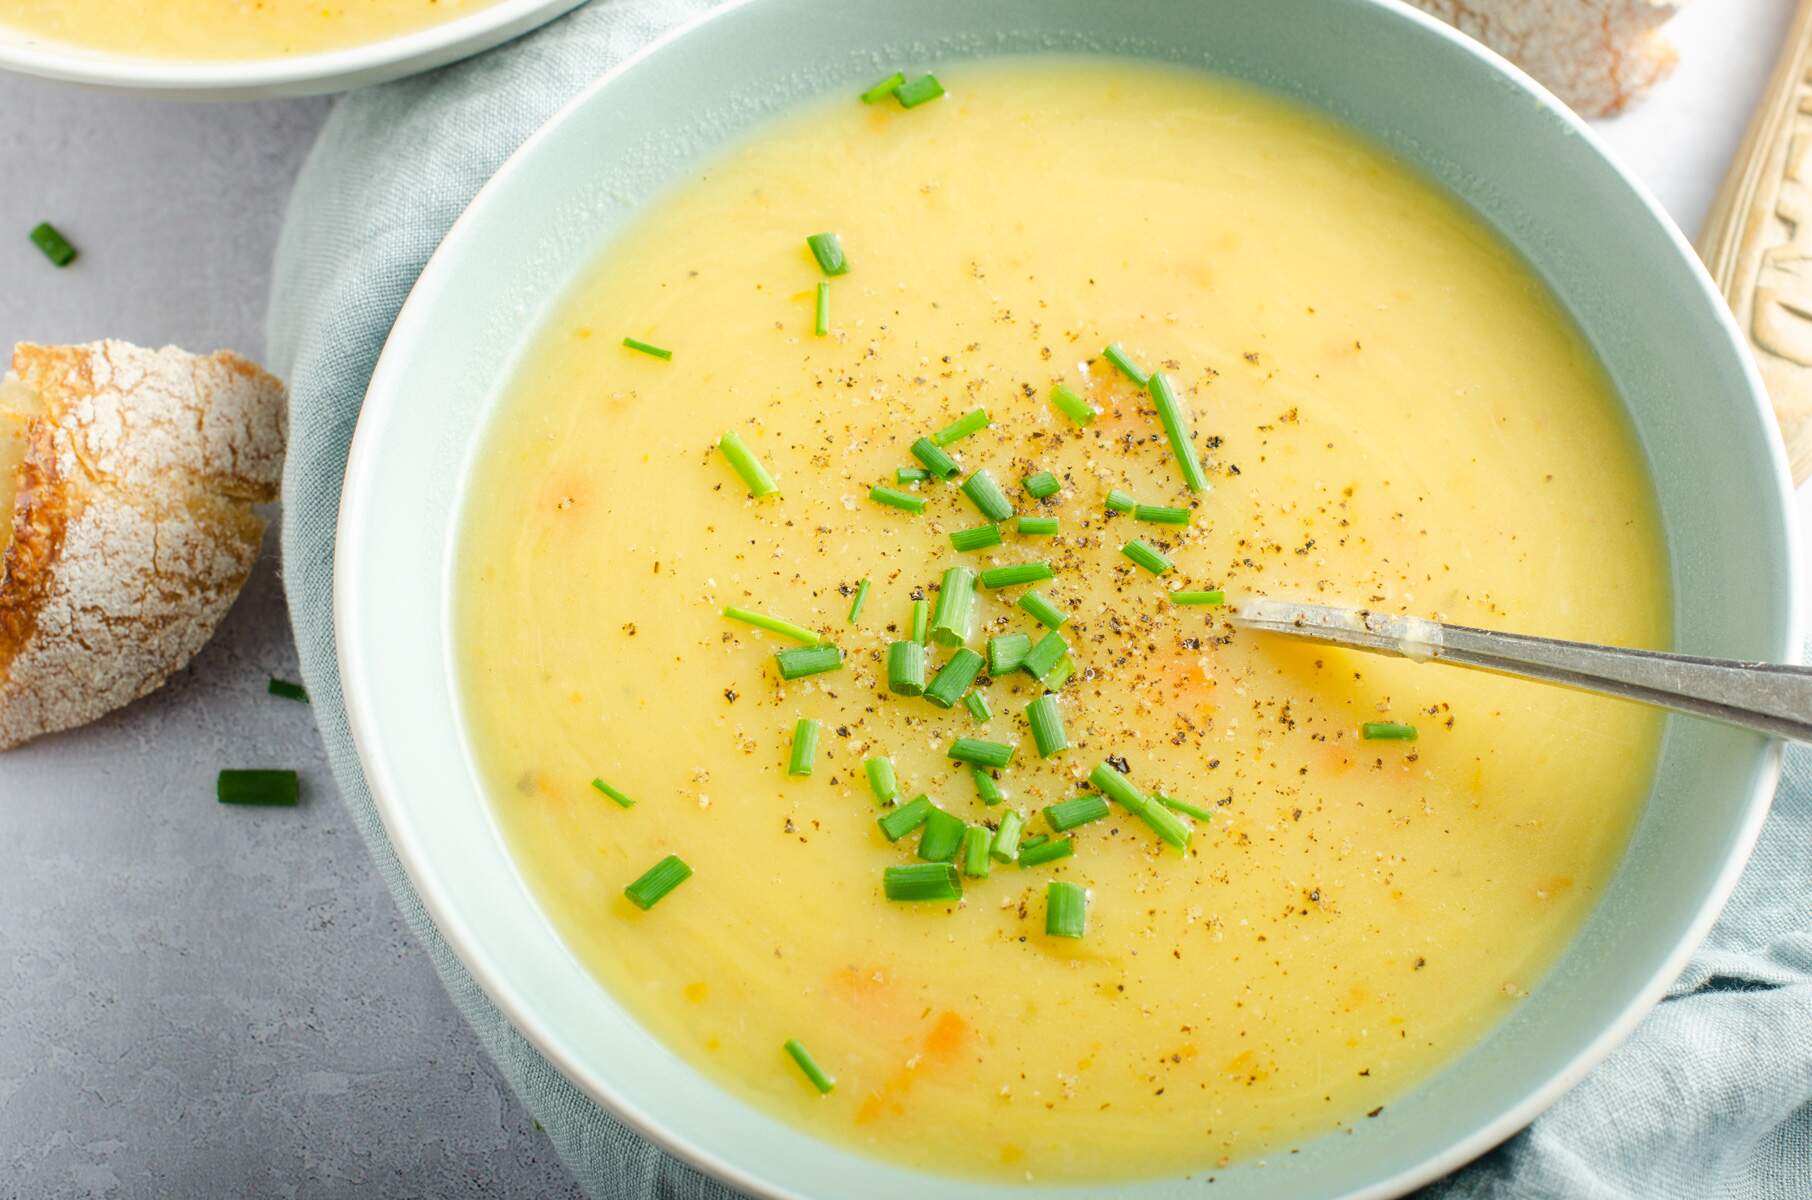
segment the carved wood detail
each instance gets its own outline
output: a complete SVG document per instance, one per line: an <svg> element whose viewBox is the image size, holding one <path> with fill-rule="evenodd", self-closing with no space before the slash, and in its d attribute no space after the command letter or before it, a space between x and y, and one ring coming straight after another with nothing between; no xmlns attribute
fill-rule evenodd
<svg viewBox="0 0 1812 1200"><path fill-rule="evenodd" d="M1774 406L1796 484L1812 475L1812 0L1802 0L1767 91L1725 179L1700 238L1700 253L1750 342Z"/></svg>

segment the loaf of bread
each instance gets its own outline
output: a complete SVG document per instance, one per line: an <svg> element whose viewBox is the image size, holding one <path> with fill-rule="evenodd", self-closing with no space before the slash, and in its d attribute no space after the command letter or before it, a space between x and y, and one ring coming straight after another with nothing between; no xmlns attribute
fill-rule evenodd
<svg viewBox="0 0 1812 1200"><path fill-rule="evenodd" d="M152 351L114 340L78 346L18 345L0 392L0 518L0 610L0 749L88 722L157 688L202 647L230 606L256 560L265 524L251 505L276 499L285 443L285 393L279 380L230 352L198 357L172 347Z"/></svg>
<svg viewBox="0 0 1812 1200"><path fill-rule="evenodd" d="M1616 113L1668 74L1678 55L1661 29L1681 7L1675 0L1409 0L1413 4L1451 24L1515 62L1583 116L1601 116Z"/></svg>

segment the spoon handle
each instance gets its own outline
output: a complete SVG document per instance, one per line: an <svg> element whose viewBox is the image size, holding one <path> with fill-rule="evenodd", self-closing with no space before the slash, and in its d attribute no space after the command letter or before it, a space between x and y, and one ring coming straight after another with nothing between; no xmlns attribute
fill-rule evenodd
<svg viewBox="0 0 1812 1200"><path fill-rule="evenodd" d="M1754 352L1786 444L1793 480L1799 484L1812 474L1812 254L1812 0L1801 0L1769 83L1698 238L1700 254Z"/></svg>
<svg viewBox="0 0 1812 1200"><path fill-rule="evenodd" d="M1549 639L1456 626L1442 626L1443 647L1433 657L1466 666L1542 680L1648 703L1725 722L1788 740L1812 742L1812 670L1806 667L1708 658Z"/></svg>
<svg viewBox="0 0 1812 1200"><path fill-rule="evenodd" d="M1812 741L1812 668L1712 658L1543 638L1429 621L1260 598L1241 605L1231 618L1241 627L1419 660L1431 660L1548 682L1678 710L1789 740Z"/></svg>

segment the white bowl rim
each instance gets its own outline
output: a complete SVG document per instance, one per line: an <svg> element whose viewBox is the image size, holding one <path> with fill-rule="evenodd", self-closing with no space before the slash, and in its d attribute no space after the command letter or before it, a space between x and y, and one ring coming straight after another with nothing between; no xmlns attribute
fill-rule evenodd
<svg viewBox="0 0 1812 1200"><path fill-rule="evenodd" d="M323 92L385 80L441 65L504 41L581 4L587 0L493 0L487 6L451 20L379 40L302 55L231 60L169 59L115 54L44 40L0 24L0 70L107 89L226 98Z"/></svg>
<svg viewBox="0 0 1812 1200"><path fill-rule="evenodd" d="M336 655L350 732L376 809L399 860L443 940L507 1020L576 1088L665 1152L720 1181L763 1200L797 1200L796 1194L769 1183L662 1125L579 1064L510 983L484 958L401 816L394 783L380 749L365 671L345 650L362 621L358 599L368 582L355 566L364 524L354 517L369 506L366 495L381 465L369 431L373 400L389 393L411 357L406 344L430 320L432 297L451 268L448 249L541 142L616 78L703 24L760 0L731 0L669 30L596 78L545 121L477 192L428 260L400 310L374 368L349 450L337 523L332 592ZM1724 908L1758 840L1779 780L1784 746L1777 742L1768 748L1725 863L1677 945L1619 1014L1565 1067L1496 1118L1422 1163L1346 1195L1342 1200L1392 1200L1454 1172L1522 1130L1583 1078L1631 1034L1680 975ZM1686 261L1728 344L1741 362L1755 416L1770 430L1777 427L1763 382L1730 311L1687 239L1644 183L1629 171L1594 130L1551 92L1502 55L1402 0L1358 0L1390 11L1507 76L1562 122L1617 174ZM1777 435L1769 440L1771 480L1786 531L1789 589L1787 630L1792 662L1799 662L1806 633L1802 604L1806 577L1798 515L1784 444Z"/></svg>

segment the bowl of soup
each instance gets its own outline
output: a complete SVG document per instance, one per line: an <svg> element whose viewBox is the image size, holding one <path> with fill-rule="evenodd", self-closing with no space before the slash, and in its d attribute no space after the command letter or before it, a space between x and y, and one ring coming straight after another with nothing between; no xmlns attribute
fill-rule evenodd
<svg viewBox="0 0 1812 1200"><path fill-rule="evenodd" d="M1678 233L1572 115L1497 58L1402 6L1361 0L913 5L746 0L680 32L584 93L507 164L454 227L404 306L373 378L349 462L335 561L336 635L351 728L388 833L442 934L509 1019L579 1088L668 1151L753 1194L792 1197L1081 1195L1394 1196L1460 1165L1519 1129L1630 1032L1707 930L1753 843L1778 773L1778 746L1749 734L1562 689L1249 635L1227 619L1245 597L1285 595L1571 638L1785 662L1797 654L1793 520L1781 450L1730 318Z"/></svg>
<svg viewBox="0 0 1812 1200"><path fill-rule="evenodd" d="M0 69L96 86L190 98L237 98L311 94L376 83L442 65L495 46L577 6L581 0L256 0L0 0Z"/></svg>

